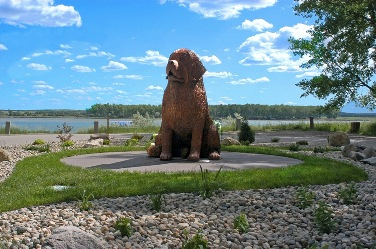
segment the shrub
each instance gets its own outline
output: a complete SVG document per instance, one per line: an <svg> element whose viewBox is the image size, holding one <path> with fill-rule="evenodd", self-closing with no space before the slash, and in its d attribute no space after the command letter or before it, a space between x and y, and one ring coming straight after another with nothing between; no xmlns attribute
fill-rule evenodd
<svg viewBox="0 0 376 249"><path fill-rule="evenodd" d="M308 141L304 140L300 140L296 142L296 144L301 145L308 145L309 144Z"/></svg>
<svg viewBox="0 0 376 249"><path fill-rule="evenodd" d="M314 147L313 152L316 153L323 153L327 150L326 149L320 146L316 147Z"/></svg>
<svg viewBox="0 0 376 249"><path fill-rule="evenodd" d="M139 142L139 140L131 138L132 139L128 139L125 143L125 146L136 146Z"/></svg>
<svg viewBox="0 0 376 249"><path fill-rule="evenodd" d="M296 198L296 204L299 208L304 209L312 205L314 201L315 194L307 189L306 187L302 186L297 190L295 198Z"/></svg>
<svg viewBox="0 0 376 249"><path fill-rule="evenodd" d="M65 147L69 147L74 145L74 141L70 140L69 140L62 142L62 146Z"/></svg>
<svg viewBox="0 0 376 249"><path fill-rule="evenodd" d="M182 248L183 249L207 249L208 247L208 242L203 236L200 232L190 239L188 239L188 231L185 229L183 232L184 237L186 241L183 241Z"/></svg>
<svg viewBox="0 0 376 249"><path fill-rule="evenodd" d="M118 219L115 224L115 229L119 231L120 231L121 235L124 236L130 237L133 233L133 229L131 224L131 220L130 219L125 217L122 217Z"/></svg>
<svg viewBox="0 0 376 249"><path fill-rule="evenodd" d="M136 133L132 135L134 136L131 137L131 139L139 140L138 141L142 139L144 136L140 135Z"/></svg>
<svg viewBox="0 0 376 249"><path fill-rule="evenodd" d="M135 126L140 127L144 127L153 126L154 124L154 118L150 117L151 116L147 113L146 112L145 117L140 114L138 110L136 114L133 114L132 123Z"/></svg>
<svg viewBox="0 0 376 249"><path fill-rule="evenodd" d="M41 153L42 152L50 152L50 145L48 144L44 144L46 145L42 145L36 146L38 145L32 145L25 148L27 150L32 150L37 151Z"/></svg>
<svg viewBox="0 0 376 249"><path fill-rule="evenodd" d="M344 204L353 204L356 202L357 194L357 190L355 187L355 183L351 183L348 187L343 188L339 191L338 196L341 200L342 199Z"/></svg>
<svg viewBox="0 0 376 249"><path fill-rule="evenodd" d="M234 219L234 228L240 232L238 233L246 233L248 231L249 227L247 216L243 213L239 215Z"/></svg>
<svg viewBox="0 0 376 249"><path fill-rule="evenodd" d="M62 127L58 126L60 125L57 126L58 130L58 137L62 143L70 140L73 135L71 133L72 128L73 130L73 126L69 126L68 124L64 122Z"/></svg>
<svg viewBox="0 0 376 249"><path fill-rule="evenodd" d="M280 138L276 137L272 137L274 138L271 138L271 142L276 143L280 141Z"/></svg>
<svg viewBox="0 0 376 249"><path fill-rule="evenodd" d="M297 143L293 144L292 143L289 147L289 150L292 151L299 151L300 147L299 148L299 144L295 144Z"/></svg>
<svg viewBox="0 0 376 249"><path fill-rule="evenodd" d="M323 202L324 201L320 201L318 202L318 206L315 210L314 213L314 217L316 225L319 231L319 232L328 234L332 232L335 228L335 223L333 219L333 210L332 210L330 205Z"/></svg>
<svg viewBox="0 0 376 249"><path fill-rule="evenodd" d="M251 130L251 127L249 126L247 121L243 121L241 125L239 135L238 133L239 139L239 141L242 142L248 141L249 143L253 143L255 140L255 132Z"/></svg>
<svg viewBox="0 0 376 249"><path fill-rule="evenodd" d="M45 144L45 141L41 139L37 139L31 144L36 145L41 145Z"/></svg>
<svg viewBox="0 0 376 249"><path fill-rule="evenodd" d="M103 141L103 145L109 145L110 144L110 140L108 139L104 139Z"/></svg>

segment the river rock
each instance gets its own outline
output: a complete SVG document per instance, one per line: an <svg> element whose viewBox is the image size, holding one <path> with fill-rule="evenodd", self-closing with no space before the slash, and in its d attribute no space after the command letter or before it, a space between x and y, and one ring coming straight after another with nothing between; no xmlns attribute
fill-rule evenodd
<svg viewBox="0 0 376 249"><path fill-rule="evenodd" d="M11 161L12 159L11 155L5 150L1 148L0 149L0 162L5 161Z"/></svg>
<svg viewBox="0 0 376 249"><path fill-rule="evenodd" d="M240 145L240 142L239 141L235 139L230 137L227 137L225 138L221 141L222 146L223 145L224 146L239 145Z"/></svg>
<svg viewBox="0 0 376 249"><path fill-rule="evenodd" d="M76 227L72 226L65 226L63 227L59 227L53 231L52 235L49 237L47 239L45 246L46 249L104 249L109 247L105 242L100 240L94 236Z"/></svg>
<svg viewBox="0 0 376 249"><path fill-rule="evenodd" d="M85 143L83 147L86 148L88 148L99 147L103 145L103 141L105 140L102 139L97 139L93 140L89 140L86 144Z"/></svg>

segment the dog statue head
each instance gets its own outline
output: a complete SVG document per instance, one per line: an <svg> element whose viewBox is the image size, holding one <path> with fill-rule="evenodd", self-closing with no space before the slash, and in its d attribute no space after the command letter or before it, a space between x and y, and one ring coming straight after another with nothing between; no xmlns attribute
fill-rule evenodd
<svg viewBox="0 0 376 249"><path fill-rule="evenodd" d="M190 50L182 48L175 51L170 55L168 63L166 67L166 79L173 82L187 82L191 81L196 82L200 80L206 71L206 69L196 54Z"/></svg>

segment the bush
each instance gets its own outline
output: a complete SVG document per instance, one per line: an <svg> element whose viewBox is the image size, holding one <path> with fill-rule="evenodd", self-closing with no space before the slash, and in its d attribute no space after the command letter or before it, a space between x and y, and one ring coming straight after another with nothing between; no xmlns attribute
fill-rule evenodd
<svg viewBox="0 0 376 249"><path fill-rule="evenodd" d="M323 153L327 150L326 149L320 146L316 147L314 147L313 152L316 153Z"/></svg>
<svg viewBox="0 0 376 249"><path fill-rule="evenodd" d="M343 200L343 203L349 205L347 204L352 204L356 203L357 195L357 190L355 187L355 183L351 183L348 187L342 188L338 193L338 197Z"/></svg>
<svg viewBox="0 0 376 249"><path fill-rule="evenodd" d="M272 137L274 138L271 138L271 142L274 143L276 143L280 141L280 138L276 137Z"/></svg>
<svg viewBox="0 0 376 249"><path fill-rule="evenodd" d="M36 145L41 145L45 144L45 141L41 139L37 139L31 144Z"/></svg>
<svg viewBox="0 0 376 249"><path fill-rule="evenodd" d="M234 219L234 228L237 230L242 234L247 232L249 228L249 225L247 217L244 213L242 213Z"/></svg>
<svg viewBox="0 0 376 249"><path fill-rule="evenodd" d="M240 142L244 142L248 141L249 143L253 143L255 140L255 132L251 130L251 127L249 126L247 121L243 121L240 128L239 136L239 140Z"/></svg>
<svg viewBox="0 0 376 249"><path fill-rule="evenodd" d="M62 142L62 146L65 147L69 147L74 145L74 141L70 140L69 140Z"/></svg>
<svg viewBox="0 0 376 249"><path fill-rule="evenodd" d="M42 152L50 152L50 145L48 144L44 144L46 145L32 145L25 148L25 150L30 150L37 151L41 153Z"/></svg>
<svg viewBox="0 0 376 249"><path fill-rule="evenodd" d="M297 190L296 195L296 204L300 209L304 209L312 205L314 201L315 194L307 189L307 188L303 186Z"/></svg>
<svg viewBox="0 0 376 249"><path fill-rule="evenodd" d="M183 233L184 236L186 241L184 243L183 241L182 249L204 249L208 248L208 242L203 236L201 233L197 233L193 238L189 239L188 238L188 234L187 230L184 230Z"/></svg>
<svg viewBox="0 0 376 249"><path fill-rule="evenodd" d="M300 140L296 142L296 144L301 145L308 145L309 144L308 141L304 140Z"/></svg>
<svg viewBox="0 0 376 249"><path fill-rule="evenodd" d="M118 219L115 224L115 229L120 231L121 235L124 236L130 237L133 233L133 229L131 224L131 220L130 219L125 217L122 217Z"/></svg>
<svg viewBox="0 0 376 249"><path fill-rule="evenodd" d="M103 145L109 145L110 144L110 140L108 139L104 139L103 141Z"/></svg>
<svg viewBox="0 0 376 249"><path fill-rule="evenodd" d="M289 147L289 150L292 151L299 151L300 147L299 148L299 144L295 144L297 143L293 144L292 143Z"/></svg>
<svg viewBox="0 0 376 249"><path fill-rule="evenodd" d="M130 138L132 139L128 139L125 143L125 146L136 146L139 142L139 140L137 139Z"/></svg>
<svg viewBox="0 0 376 249"><path fill-rule="evenodd" d="M318 202L318 207L315 209L314 214L315 222L319 231L319 232L328 234L332 232L335 228L335 223L333 219L334 213L330 205L325 203L321 201Z"/></svg>

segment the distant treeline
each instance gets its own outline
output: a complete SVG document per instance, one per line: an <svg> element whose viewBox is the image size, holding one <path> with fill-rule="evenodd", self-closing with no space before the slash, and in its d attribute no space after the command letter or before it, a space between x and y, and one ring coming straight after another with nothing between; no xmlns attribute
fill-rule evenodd
<svg viewBox="0 0 376 249"><path fill-rule="evenodd" d="M211 117L215 119L225 118L229 116L234 117L234 113L237 113L246 119L257 119L261 120L278 119L284 120L291 119L306 119L310 117L319 118L325 117L332 118L338 117L340 113L336 112L321 114L318 111L320 106L302 106L280 105L266 105L252 104L238 105L235 104L231 105L210 105L209 108ZM0 110L0 116L27 117L78 117L87 118L91 117L100 118L104 118L108 117L113 118L132 118L134 114L138 113L144 116L148 113L150 117L159 118L161 117L161 105L133 105L111 104L95 104L85 110L18 110Z"/></svg>
<svg viewBox="0 0 376 249"><path fill-rule="evenodd" d="M212 118L216 119L225 118L229 116L233 117L236 112L246 119L257 119L261 120L276 119L305 119L311 117L311 116L316 118L323 117L336 118L340 112L333 112L329 114L321 114L318 112L319 108L318 106L301 106L279 105L266 105L252 104L238 105L234 104L232 105L209 105L210 114ZM132 105L110 104L95 104L86 110L87 114L92 117L104 117L109 116L113 118L130 118L137 112L144 116L147 112L151 117L160 118L162 109L161 105Z"/></svg>

